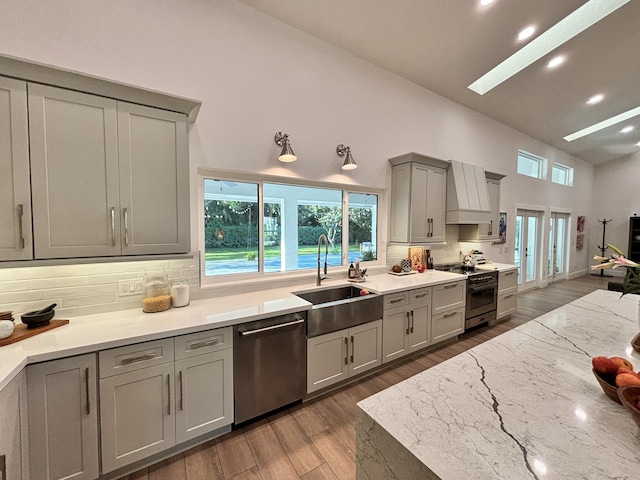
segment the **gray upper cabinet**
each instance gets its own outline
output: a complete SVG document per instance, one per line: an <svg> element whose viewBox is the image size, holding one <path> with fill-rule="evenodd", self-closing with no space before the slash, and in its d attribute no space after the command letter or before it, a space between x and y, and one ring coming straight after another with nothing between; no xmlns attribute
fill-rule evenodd
<svg viewBox="0 0 640 480"><path fill-rule="evenodd" d="M390 225L390 242L423 243L443 242L445 238L445 223L447 162L418 154L412 153L390 159L392 170Z"/></svg>
<svg viewBox="0 0 640 480"><path fill-rule="evenodd" d="M33 258L31 219L31 209L29 167L29 155L26 82L0 77L0 260L28 260Z"/></svg>
<svg viewBox="0 0 640 480"><path fill-rule="evenodd" d="M29 90L30 141L35 254L35 258L60 258L120 255L120 216L118 173L118 146L116 101L95 96L30 83Z"/></svg>
<svg viewBox="0 0 640 480"><path fill-rule="evenodd" d="M185 115L126 103L102 97L30 83L28 100L30 124L31 163L35 259L67 258L189 252L189 230L187 128Z"/></svg>
<svg viewBox="0 0 640 480"><path fill-rule="evenodd" d="M122 102L117 102L120 179L120 201L122 228L122 253L128 255L157 253L187 253L190 247L189 228L189 194L187 128L185 115Z"/></svg>

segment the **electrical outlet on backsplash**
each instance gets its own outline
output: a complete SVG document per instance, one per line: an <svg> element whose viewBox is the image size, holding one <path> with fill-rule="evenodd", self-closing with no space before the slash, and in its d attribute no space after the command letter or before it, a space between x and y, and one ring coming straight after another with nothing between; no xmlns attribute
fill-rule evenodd
<svg viewBox="0 0 640 480"><path fill-rule="evenodd" d="M56 303L56 318L63 318L137 308L141 308L143 292L135 290L137 283L142 281L145 274L164 271L170 278L178 277L187 278L192 289L197 289L199 285L199 257L196 251L192 258L135 261L104 263L28 267L0 269L0 310L10 310L14 312L14 317L31 310L37 310L49 303ZM121 296L122 282L133 285L133 292L126 296Z"/></svg>

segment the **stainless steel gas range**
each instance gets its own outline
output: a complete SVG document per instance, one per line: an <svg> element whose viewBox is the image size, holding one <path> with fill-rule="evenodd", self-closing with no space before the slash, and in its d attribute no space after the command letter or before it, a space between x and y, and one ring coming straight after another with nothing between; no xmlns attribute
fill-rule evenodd
<svg viewBox="0 0 640 480"><path fill-rule="evenodd" d="M491 323L496 320L498 285L498 272L482 270L456 263L435 265L434 269L467 275L466 301L465 314L465 331L473 327L487 323Z"/></svg>

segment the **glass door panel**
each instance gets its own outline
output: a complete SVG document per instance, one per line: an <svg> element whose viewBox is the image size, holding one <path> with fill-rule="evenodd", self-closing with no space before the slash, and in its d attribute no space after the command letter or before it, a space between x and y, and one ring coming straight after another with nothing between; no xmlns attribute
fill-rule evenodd
<svg viewBox="0 0 640 480"><path fill-rule="evenodd" d="M516 217L516 233L514 253L514 263L520 267L518 279L519 291L521 291L538 286L538 277L537 272L541 270L539 250L540 240L540 230L539 225L542 212L525 210L518 210Z"/></svg>

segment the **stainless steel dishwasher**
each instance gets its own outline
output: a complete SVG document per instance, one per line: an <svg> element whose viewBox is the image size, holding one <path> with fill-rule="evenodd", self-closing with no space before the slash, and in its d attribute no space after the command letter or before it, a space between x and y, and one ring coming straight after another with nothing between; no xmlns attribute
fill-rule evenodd
<svg viewBox="0 0 640 480"><path fill-rule="evenodd" d="M234 387L235 423L239 424L279 408L301 400L305 394L306 382L306 348L305 329L306 311L279 316L238 325L234 327Z"/></svg>

